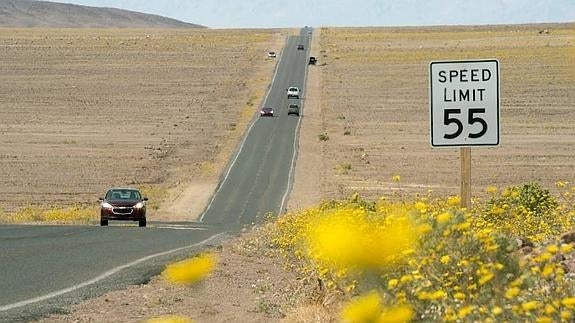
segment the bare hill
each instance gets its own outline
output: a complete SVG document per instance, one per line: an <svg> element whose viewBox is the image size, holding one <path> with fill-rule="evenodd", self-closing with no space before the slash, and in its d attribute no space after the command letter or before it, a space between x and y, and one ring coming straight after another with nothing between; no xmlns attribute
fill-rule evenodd
<svg viewBox="0 0 575 323"><path fill-rule="evenodd" d="M203 28L203 26L187 23L181 21L160 16L112 8L100 8L69 4L42 1L24 0L0 0L0 27L43 27L66 28Z"/></svg>

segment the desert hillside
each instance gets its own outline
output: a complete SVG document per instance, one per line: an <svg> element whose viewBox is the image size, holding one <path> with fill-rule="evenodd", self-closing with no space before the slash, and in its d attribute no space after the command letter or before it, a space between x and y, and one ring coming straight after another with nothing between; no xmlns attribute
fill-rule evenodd
<svg viewBox="0 0 575 323"><path fill-rule="evenodd" d="M0 27L42 27L65 28L140 28L144 27L151 28L202 28L203 26L188 23L156 15L146 14L124 10L109 8L100 8L68 4L51 2L27 0L0 0Z"/></svg>

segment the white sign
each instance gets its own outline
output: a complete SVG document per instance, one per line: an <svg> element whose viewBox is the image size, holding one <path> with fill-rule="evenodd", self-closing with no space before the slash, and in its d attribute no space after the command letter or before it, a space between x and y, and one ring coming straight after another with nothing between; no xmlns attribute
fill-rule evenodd
<svg viewBox="0 0 575 323"><path fill-rule="evenodd" d="M500 140L499 127L500 94L499 73L499 62L495 60L473 60L471 61L438 61L430 63L430 103L431 143L433 147L450 146L497 146Z"/></svg>

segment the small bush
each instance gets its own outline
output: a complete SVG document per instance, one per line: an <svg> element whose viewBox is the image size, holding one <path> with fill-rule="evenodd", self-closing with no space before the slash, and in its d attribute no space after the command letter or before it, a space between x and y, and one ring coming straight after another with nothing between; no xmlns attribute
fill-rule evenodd
<svg viewBox="0 0 575 323"><path fill-rule="evenodd" d="M351 169L352 169L352 165L349 163L343 163L336 166L336 170L338 174L348 174Z"/></svg>
<svg viewBox="0 0 575 323"><path fill-rule="evenodd" d="M328 141L329 139L329 135L328 137L327 133L323 133L318 136L318 137L320 141Z"/></svg>

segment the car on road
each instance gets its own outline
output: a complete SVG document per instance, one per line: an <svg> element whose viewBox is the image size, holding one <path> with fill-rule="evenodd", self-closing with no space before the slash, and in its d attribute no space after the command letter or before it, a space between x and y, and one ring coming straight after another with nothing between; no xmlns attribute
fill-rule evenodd
<svg viewBox="0 0 575 323"><path fill-rule="evenodd" d="M299 100L300 95L300 91L298 87L289 87L287 90L287 95L288 99L291 98L298 98Z"/></svg>
<svg viewBox="0 0 575 323"><path fill-rule="evenodd" d="M273 108L269 107L262 107L260 111L260 116L263 117L267 116L272 117L273 117L274 113Z"/></svg>
<svg viewBox="0 0 575 323"><path fill-rule="evenodd" d="M271 58L276 58L277 56L276 52L272 51L268 52L268 57Z"/></svg>
<svg viewBox="0 0 575 323"><path fill-rule="evenodd" d="M100 201L100 226L107 226L109 220L138 221L140 227L146 227L146 202L148 198L143 197L139 190L132 188L110 188L104 197L99 199Z"/></svg>
<svg viewBox="0 0 575 323"><path fill-rule="evenodd" d="M288 107L288 115L295 115L299 116L300 114L300 109L299 105L295 104L290 104Z"/></svg>
<svg viewBox="0 0 575 323"><path fill-rule="evenodd" d="M316 57L312 56L310 56L309 59L308 65L315 65L317 61Z"/></svg>
<svg viewBox="0 0 575 323"><path fill-rule="evenodd" d="M298 50L304 50L304 45L303 44L299 44L297 47Z"/></svg>

